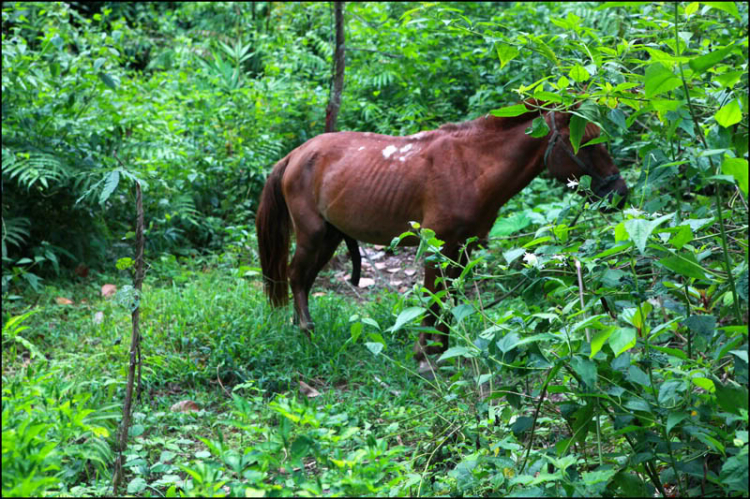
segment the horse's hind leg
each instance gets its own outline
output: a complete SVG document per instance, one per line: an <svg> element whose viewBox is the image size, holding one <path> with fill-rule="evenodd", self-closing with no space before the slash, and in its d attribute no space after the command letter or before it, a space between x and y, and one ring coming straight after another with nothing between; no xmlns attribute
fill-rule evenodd
<svg viewBox="0 0 750 499"><path fill-rule="evenodd" d="M344 235L334 227L321 219L319 224L315 224L314 230L301 231L297 232L297 247L293 258L290 264L290 280L295 308L300 327L309 337L309 333L315 327L309 314L308 301L309 292L319 271L329 261Z"/></svg>
<svg viewBox="0 0 750 499"><path fill-rule="evenodd" d="M351 282L354 287L358 286L361 272L361 255L357 241L349 236L343 235L344 240L347 246L352 262L352 267Z"/></svg>

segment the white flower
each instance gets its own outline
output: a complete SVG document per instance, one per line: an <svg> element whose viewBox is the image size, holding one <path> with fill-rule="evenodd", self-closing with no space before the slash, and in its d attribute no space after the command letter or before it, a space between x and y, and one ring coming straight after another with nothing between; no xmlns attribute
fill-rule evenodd
<svg viewBox="0 0 750 499"><path fill-rule="evenodd" d="M572 188L570 189L575 189L579 184L578 180L574 179L566 179L568 180L567 187Z"/></svg>
<svg viewBox="0 0 750 499"><path fill-rule="evenodd" d="M633 207L632 207L623 211L624 214L629 215L635 218L638 218L643 212L637 208Z"/></svg>
<svg viewBox="0 0 750 499"><path fill-rule="evenodd" d="M537 257L534 253L525 252L523 259L526 262L533 265L537 262Z"/></svg>

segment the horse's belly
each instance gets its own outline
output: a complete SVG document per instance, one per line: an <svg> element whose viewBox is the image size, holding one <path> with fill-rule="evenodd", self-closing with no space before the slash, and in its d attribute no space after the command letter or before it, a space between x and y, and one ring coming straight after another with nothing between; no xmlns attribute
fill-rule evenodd
<svg viewBox="0 0 750 499"><path fill-rule="evenodd" d="M405 217L387 213L381 210L361 209L359 211L349 210L343 213L336 211L329 210L325 218L343 233L359 241L373 244L388 245L396 237L403 233L412 230L409 221L420 221L418 217ZM402 245L411 245L417 242L407 239L403 241Z"/></svg>

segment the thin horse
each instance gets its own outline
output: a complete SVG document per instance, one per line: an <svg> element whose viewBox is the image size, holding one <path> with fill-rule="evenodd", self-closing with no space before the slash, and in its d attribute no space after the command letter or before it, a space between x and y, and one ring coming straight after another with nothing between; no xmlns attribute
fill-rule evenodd
<svg viewBox="0 0 750 499"><path fill-rule="evenodd" d="M468 251L459 256L461 245L470 237L486 238L500 207L532 181L545 167L559 182L588 175L592 177L592 190L599 197L623 196L618 207L622 207L628 189L606 148L601 143L583 147L575 155L570 144L569 113L543 110L537 101L527 101L529 112L513 118L502 118L489 115L464 123L443 125L439 129L402 137L356 132L325 133L309 140L291 152L274 166L263 190L256 220L260 259L266 292L273 306L283 306L288 300L288 280L291 284L295 312L301 329L308 334L313 327L308 308L308 295L318 273L330 259L340 242L345 239L354 264L352 280L358 279L360 254L356 241L386 245L395 237L410 229L409 221L415 221L435 231L437 237L444 241L443 254L454 261L466 260ZM448 326L441 323L432 339L422 332L415 348L415 360L425 361L425 354L443 353L448 347ZM524 133L535 117L543 116L551 131L545 138L534 138ZM425 269L424 287L435 293L437 268L429 262ZM600 134L597 127L587 123L582 144ZM423 323L431 327L436 323L439 306L435 304ZM291 230L296 236L296 252L288 264ZM448 278L456 277L460 269L450 268ZM406 238L401 244L416 244L418 240ZM440 344L428 344L428 338Z"/></svg>

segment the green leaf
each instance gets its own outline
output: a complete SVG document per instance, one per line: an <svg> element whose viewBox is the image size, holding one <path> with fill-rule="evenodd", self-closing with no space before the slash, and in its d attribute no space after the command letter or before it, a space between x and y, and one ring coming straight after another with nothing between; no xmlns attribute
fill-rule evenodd
<svg viewBox="0 0 750 499"><path fill-rule="evenodd" d="M741 18L737 8L734 2L706 2L706 7L718 9L728 13L733 16L738 20L741 20Z"/></svg>
<svg viewBox="0 0 750 499"><path fill-rule="evenodd" d="M516 104L518 105L511 106L490 111L490 114L500 117L513 117L521 115L530 111L524 104Z"/></svg>
<svg viewBox="0 0 750 499"><path fill-rule="evenodd" d="M507 217L502 216L497 218L490 232L491 237L502 237L510 235L520 231L531 224L532 220L527 214L526 212L520 212Z"/></svg>
<svg viewBox="0 0 750 499"><path fill-rule="evenodd" d="M612 335L616 328L614 325L603 330L598 331L594 336L591 341L591 352L589 358L592 359L601 349L605 343L608 338Z"/></svg>
<svg viewBox="0 0 750 499"><path fill-rule="evenodd" d="M99 199L99 203L103 205L108 199L117 187L119 183L119 179L120 175L118 170L113 170L115 171L110 172L106 178L104 186Z"/></svg>
<svg viewBox="0 0 750 499"><path fill-rule="evenodd" d="M742 115L738 99L734 99L720 109L714 116L717 122L723 127L728 127L741 121Z"/></svg>
<svg viewBox="0 0 750 499"><path fill-rule="evenodd" d="M401 312L397 318L395 324L387 331L395 332L402 328L406 324L411 322L422 315L426 310L424 307L410 307L405 309Z"/></svg>
<svg viewBox="0 0 750 499"><path fill-rule="evenodd" d="M673 217L673 214L668 214L651 221L643 219L631 219L624 222L624 226L631 239L642 254L644 253L648 238L656 227L665 221Z"/></svg>
<svg viewBox="0 0 750 499"><path fill-rule="evenodd" d="M720 407L725 411L739 415L741 414L740 409L748 410L748 391L746 387L742 386L735 386L728 382L725 386L721 383L715 383L717 401Z"/></svg>
<svg viewBox="0 0 750 499"><path fill-rule="evenodd" d="M670 239L670 243L678 250L682 248L685 244L693 240L693 233L689 225L681 225L676 235Z"/></svg>
<svg viewBox="0 0 750 499"><path fill-rule="evenodd" d="M525 249L521 248L517 248L503 252L503 257L509 265L511 263L526 253Z"/></svg>
<svg viewBox="0 0 750 499"><path fill-rule="evenodd" d="M684 321L685 325L693 332L701 335L709 339L714 333L716 325L716 317L712 315L692 315Z"/></svg>
<svg viewBox="0 0 750 499"><path fill-rule="evenodd" d="M733 158L724 156L721 167L723 173L734 177L740 189L745 196L748 196L748 160L743 158Z"/></svg>
<svg viewBox="0 0 750 499"><path fill-rule="evenodd" d="M690 60L689 64L692 69L699 74L702 74L715 65L723 60L731 51L733 47L726 47L695 58Z"/></svg>
<svg viewBox="0 0 750 499"><path fill-rule="evenodd" d="M532 122L531 126L525 130L525 134L529 135L535 138L541 138L547 136L549 132L549 128L545 120L541 117L536 117Z"/></svg>
<svg viewBox="0 0 750 499"><path fill-rule="evenodd" d="M636 329L629 327L624 327L622 328L617 328L610 337L608 342L616 357L628 350L636 345Z"/></svg>
<svg viewBox="0 0 750 499"><path fill-rule="evenodd" d="M362 322L357 322L353 323L350 328L350 336L352 343L356 343L363 329L363 325Z"/></svg>
<svg viewBox="0 0 750 499"><path fill-rule="evenodd" d="M496 47L497 54L501 64L501 69L517 56L519 52L518 48L514 46L502 43L498 43Z"/></svg>
<svg viewBox="0 0 750 499"><path fill-rule="evenodd" d="M658 263L670 270L684 276L694 278L703 279L707 278L701 264L696 260L695 255L691 252L682 252L682 253L661 259Z"/></svg>
<svg viewBox="0 0 750 499"><path fill-rule="evenodd" d="M686 412L669 412L667 418L666 429L668 435L674 427L689 416Z"/></svg>
<svg viewBox="0 0 750 499"><path fill-rule="evenodd" d="M291 447L291 459L296 460L303 458L309 453L313 446L313 441L305 435L301 435L296 438Z"/></svg>
<svg viewBox="0 0 750 499"><path fill-rule="evenodd" d="M448 359L459 356L467 358L477 357L478 350L465 347L458 346L456 347L452 347L445 351L440 357L437 361L442 361Z"/></svg>
<svg viewBox="0 0 750 499"><path fill-rule="evenodd" d="M648 66L645 73L645 95L648 100L655 96L665 93L678 87L682 84L681 80L675 76L672 72L666 68L660 63L656 63Z"/></svg>
<svg viewBox="0 0 750 499"><path fill-rule="evenodd" d="M574 150L574 154L577 154L579 149L581 140L584 132L587 121L583 118L577 115L571 115L569 127L570 133L570 141L572 146Z"/></svg>
<svg viewBox="0 0 750 499"><path fill-rule="evenodd" d="M651 387L651 383L649 378L647 374L642 370L635 365L631 365L628 369L628 373L627 377L630 381L645 387Z"/></svg>
<svg viewBox="0 0 750 499"><path fill-rule="evenodd" d="M627 130L628 127L626 121L624 113L618 109L612 109L608 114L608 118L619 127L623 129L623 130Z"/></svg>
<svg viewBox="0 0 750 499"><path fill-rule="evenodd" d="M102 72L98 72L97 75L104 84L111 89L115 90L117 86L116 82L107 74Z"/></svg>
<svg viewBox="0 0 750 499"><path fill-rule="evenodd" d="M696 377L691 379L691 382L697 386L711 393L712 393L716 390L714 382L711 379L703 377Z"/></svg>
<svg viewBox="0 0 750 499"><path fill-rule="evenodd" d="M568 74L570 78L577 82L583 82L587 81L590 77L590 75L586 68L579 64L571 69Z"/></svg>
<svg viewBox="0 0 750 499"><path fill-rule="evenodd" d="M384 347L383 343L377 342L366 342L365 345L371 352L372 354L376 356L380 353L381 353Z"/></svg>
<svg viewBox="0 0 750 499"><path fill-rule="evenodd" d="M141 477L136 477L128 483L127 490L128 494L132 494L134 495L139 493L144 490L147 486L147 482Z"/></svg>
<svg viewBox="0 0 750 499"><path fill-rule="evenodd" d="M594 388L596 384L597 376L597 367L596 363L584 357L576 355L571 360L571 366L575 372L579 375L587 387Z"/></svg>
<svg viewBox="0 0 750 499"><path fill-rule="evenodd" d="M719 75L713 76L714 81L718 82L722 87L728 88L732 88L740 79L745 72L743 71L732 71Z"/></svg>

